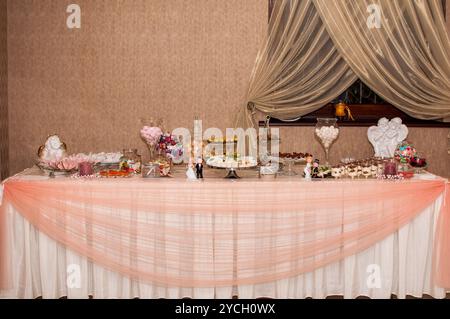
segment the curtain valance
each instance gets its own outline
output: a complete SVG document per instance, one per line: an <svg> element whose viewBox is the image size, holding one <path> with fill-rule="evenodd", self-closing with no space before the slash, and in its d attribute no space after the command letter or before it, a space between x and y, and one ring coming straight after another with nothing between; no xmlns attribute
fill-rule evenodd
<svg viewBox="0 0 450 319"><path fill-rule="evenodd" d="M440 0L375 0L279 0L272 15L268 37L258 56L251 78L246 107L248 125L252 119L251 113L257 110L271 116L285 120L296 118L316 110L336 98L358 78L384 99L415 118L430 120L450 118L450 44Z"/></svg>

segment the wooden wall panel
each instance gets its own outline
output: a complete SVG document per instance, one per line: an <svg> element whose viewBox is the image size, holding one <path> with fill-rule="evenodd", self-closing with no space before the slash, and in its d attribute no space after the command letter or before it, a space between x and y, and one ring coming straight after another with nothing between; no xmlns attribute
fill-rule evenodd
<svg viewBox="0 0 450 319"><path fill-rule="evenodd" d="M8 146L9 148L8 139L8 88L7 51L7 0L0 0L0 180L1 180L7 177L9 172L8 160Z"/></svg>

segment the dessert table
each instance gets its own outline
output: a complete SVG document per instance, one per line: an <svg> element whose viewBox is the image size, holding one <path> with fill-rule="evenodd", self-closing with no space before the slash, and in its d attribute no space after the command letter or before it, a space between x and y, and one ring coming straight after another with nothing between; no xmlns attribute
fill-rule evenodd
<svg viewBox="0 0 450 319"><path fill-rule="evenodd" d="M448 227L449 208L444 205L450 198L446 180L426 173L422 178L404 181L352 180L320 180L307 182L299 177L279 177L275 179L258 179L255 171L242 171L242 180L225 180L221 171L206 169L204 181L186 181L183 169L176 171L173 178L145 179L138 177L118 179L79 179L68 177L48 178L34 167L3 182L0 227L2 239L0 274L0 298L58 298L64 296L71 298L87 298L90 294L96 298L230 298L235 295L241 298L322 298L332 295L341 295L348 299L363 296L382 298L430 295L436 298L445 298L447 288L434 279L449 279L442 269L449 264L444 250L449 240L442 230Z"/></svg>

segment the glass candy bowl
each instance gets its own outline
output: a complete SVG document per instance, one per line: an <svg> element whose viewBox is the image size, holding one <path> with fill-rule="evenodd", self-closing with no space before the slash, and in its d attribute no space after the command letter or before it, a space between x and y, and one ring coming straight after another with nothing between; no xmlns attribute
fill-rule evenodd
<svg viewBox="0 0 450 319"><path fill-rule="evenodd" d="M337 118L317 118L317 122L315 130L315 134L319 140L325 152L326 164L328 167L329 163L329 151L332 145L339 136L339 128L337 124Z"/></svg>

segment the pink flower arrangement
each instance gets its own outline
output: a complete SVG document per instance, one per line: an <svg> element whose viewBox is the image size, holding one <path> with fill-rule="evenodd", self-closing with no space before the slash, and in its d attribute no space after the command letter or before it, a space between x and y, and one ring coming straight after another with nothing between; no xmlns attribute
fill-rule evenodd
<svg viewBox="0 0 450 319"><path fill-rule="evenodd" d="M167 157L178 162L181 158L183 154L183 145L179 142L177 138L169 133L166 133L161 136L159 141L156 147L158 151L159 150L160 150L165 153Z"/></svg>

